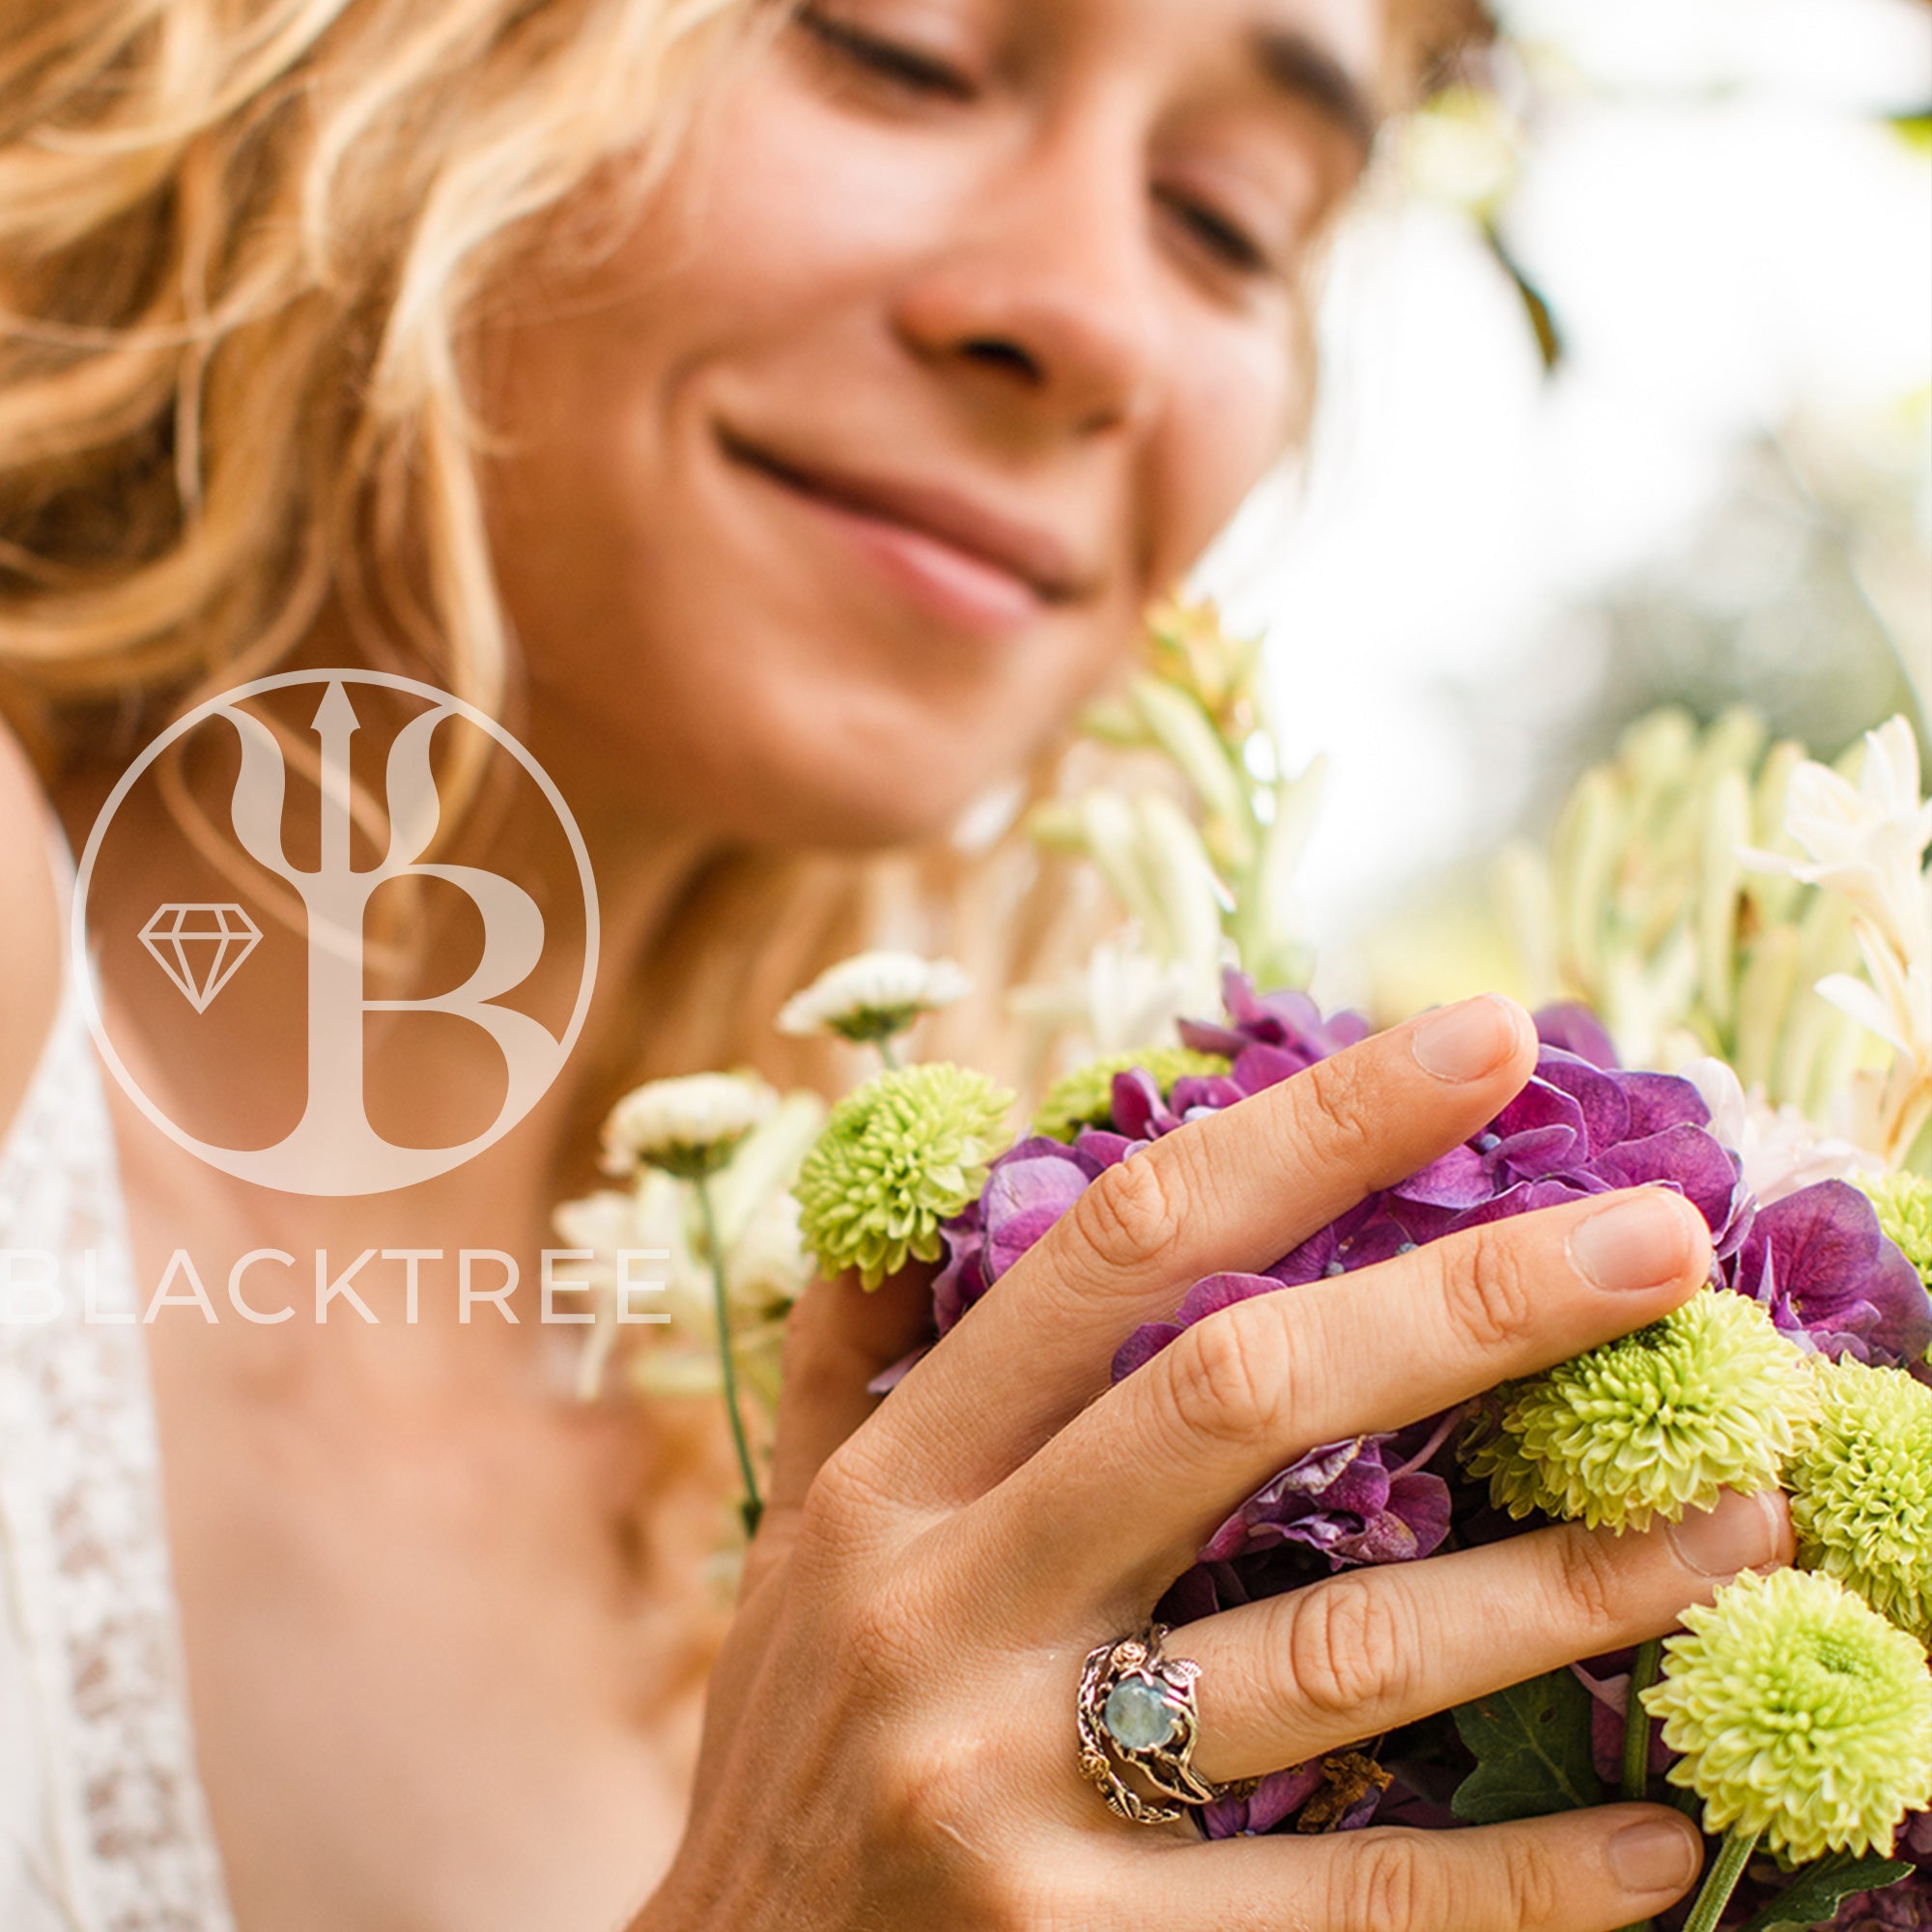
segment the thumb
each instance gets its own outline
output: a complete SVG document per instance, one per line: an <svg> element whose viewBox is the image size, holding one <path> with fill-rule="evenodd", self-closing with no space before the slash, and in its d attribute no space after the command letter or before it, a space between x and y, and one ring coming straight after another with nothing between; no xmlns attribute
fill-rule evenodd
<svg viewBox="0 0 1932 1932"><path fill-rule="evenodd" d="M773 1460L761 1525L748 1555L740 1601L792 1541L807 1492L822 1465L868 1418L881 1399L867 1392L867 1383L932 1336L931 1285L937 1266L916 1263L869 1292L862 1288L856 1271L813 1279L786 1318Z"/></svg>

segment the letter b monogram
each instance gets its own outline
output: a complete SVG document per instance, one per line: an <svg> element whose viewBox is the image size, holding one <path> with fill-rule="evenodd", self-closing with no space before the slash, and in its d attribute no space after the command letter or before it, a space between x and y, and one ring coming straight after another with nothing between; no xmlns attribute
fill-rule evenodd
<svg viewBox="0 0 1932 1932"><path fill-rule="evenodd" d="M149 746L117 784L93 830L77 875L72 923L74 969L104 1061L138 1106L179 1144L223 1171L265 1186L310 1195L356 1195L401 1187L450 1170L493 1144L529 1111L557 1075L580 1030L594 979L597 936L596 894L581 835L557 788L520 744L485 714L437 688L387 673L306 670L258 680L200 704ZM236 842L249 858L298 895L307 922L306 1104L294 1128L270 1147L240 1150L212 1145L168 1120L128 1073L103 1024L86 965L88 893L102 838L133 782L176 739L215 718L232 727L241 754L229 810ZM523 887L492 870L428 860L443 810L431 760L431 740L440 724L459 715L486 733L525 769L554 811L576 862L582 896L583 961L577 997L560 1037L528 1014L496 1003L526 981L542 958L548 939L543 910ZM367 1118L363 1017L371 1011L426 1011L454 1016L493 1042L507 1078L496 1120L467 1140L440 1149L403 1146L384 1139ZM447 991L416 1000L370 999L364 986L364 937L369 901L384 884L406 878L437 881L466 897L482 928L481 952L465 981ZM383 802L387 846L372 867L352 866L351 741L358 726L350 686L375 686L410 694L427 706L399 728L387 751ZM311 728L319 745L320 817L314 866L297 865L285 847L287 763L280 739L243 700L301 683L323 687ZM179 976L144 929L141 937L185 992L197 984L185 948L200 937L185 921L237 908L179 906L166 939L183 966ZM202 980L198 1013L223 983Z"/></svg>

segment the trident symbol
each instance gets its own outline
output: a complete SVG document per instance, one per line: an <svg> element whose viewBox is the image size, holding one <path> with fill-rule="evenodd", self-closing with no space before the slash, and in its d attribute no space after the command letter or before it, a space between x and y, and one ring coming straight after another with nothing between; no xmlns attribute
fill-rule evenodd
<svg viewBox="0 0 1932 1932"><path fill-rule="evenodd" d="M539 905L517 884L480 868L423 861L441 811L429 753L436 728L460 708L447 697L402 727L389 751L384 778L389 843L374 867L358 871L352 866L351 741L359 724L343 677L331 676L312 723L323 753L319 854L313 870L295 867L282 846L286 773L280 749L267 726L228 696L209 707L238 732L242 758L231 808L236 838L251 858L298 892L308 916L307 1097L302 1118L289 1135L272 1147L245 1151L194 1148L216 1164L265 1185L312 1194L358 1194L404 1186L457 1165L527 1111L559 1071L565 1047L535 1019L493 1003L526 980L543 953L546 927ZM419 1149L388 1143L368 1122L364 1093L364 1016L376 1010L441 1012L465 1019L488 1034L500 1053L509 1078L502 1107L489 1129L458 1148ZM363 937L368 901L382 884L407 875L442 880L467 895L483 922L482 955L466 982L447 992L419 1000L368 1000L363 987Z"/></svg>

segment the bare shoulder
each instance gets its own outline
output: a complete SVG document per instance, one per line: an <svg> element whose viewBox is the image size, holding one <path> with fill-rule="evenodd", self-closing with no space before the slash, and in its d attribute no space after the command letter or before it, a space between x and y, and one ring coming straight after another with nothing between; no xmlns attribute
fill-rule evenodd
<svg viewBox="0 0 1932 1932"><path fill-rule="evenodd" d="M49 855L53 817L36 773L13 732L0 722L0 931L8 935L4 963L0 968L0 1134L12 1123L35 1069L58 1006L61 969L61 903Z"/></svg>

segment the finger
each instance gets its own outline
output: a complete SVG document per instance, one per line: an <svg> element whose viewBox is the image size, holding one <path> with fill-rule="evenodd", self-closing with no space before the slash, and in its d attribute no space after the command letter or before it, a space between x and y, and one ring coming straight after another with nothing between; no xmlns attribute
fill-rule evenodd
<svg viewBox="0 0 1932 1932"><path fill-rule="evenodd" d="M1741 1571L1787 1563L1793 1555L1789 1520L1780 1497L1723 1495L1718 1508L1644 1533L1620 1535L1570 1523L1425 1561L1355 1570L1289 1593L1241 1605L1174 1630L1164 1649L1199 1663L1197 1770L1216 1782L1286 1768L1562 1666L1660 1635Z"/></svg>
<svg viewBox="0 0 1932 1932"><path fill-rule="evenodd" d="M878 1400L866 1384L919 1345L929 1330L931 1268L917 1264L867 1293L853 1273L814 1278L786 1318L773 1459L760 1528L749 1553L739 1594L742 1601L790 1546L807 1492L822 1465L876 1409Z"/></svg>
<svg viewBox="0 0 1932 1932"><path fill-rule="evenodd" d="M1710 1233L1694 1207L1667 1188L1639 1188L1477 1227L1352 1274L1257 1294L1202 1319L1081 1413L1025 1465L956 1519L952 1534L965 1563L1004 1564L1012 1580L1005 1613L1041 1616L1060 1629L1070 1605L1068 1577L1092 1577L1108 1614L1132 1620L1179 1575L1232 1508L1315 1445L1395 1429L1455 1406L1510 1378L1538 1371L1660 1318L1700 1289L1711 1264ZM1037 1524L1053 1522L1051 1564L1038 1561Z"/></svg>
<svg viewBox="0 0 1932 1932"><path fill-rule="evenodd" d="M1612 1932L1659 1913L1688 1890L1702 1864L1702 1839L1689 1821L1662 1805L1613 1805L1517 1823L1465 1830L1426 1832L1378 1828L1311 1836L1250 1836L1196 1845L1161 1844L1128 1866L1108 1891L1132 1888L1126 1900L1109 1897L1107 1912L1075 1921L1094 1926L1172 1928L1172 1932L1227 1932L1232 1926L1268 1932Z"/></svg>
<svg viewBox="0 0 1932 1932"><path fill-rule="evenodd" d="M907 1498L944 1507L983 1493L1104 1388L1114 1349L1140 1322L1171 1310L1179 1290L1209 1272L1264 1268L1373 1192L1406 1178L1476 1132L1520 1089L1533 1066L1537 1042L1527 1014L1508 1000L1484 995L1375 1037L1215 1115L1185 1123L1102 1174L895 1392L874 1422L877 1466L891 1468Z"/></svg>

